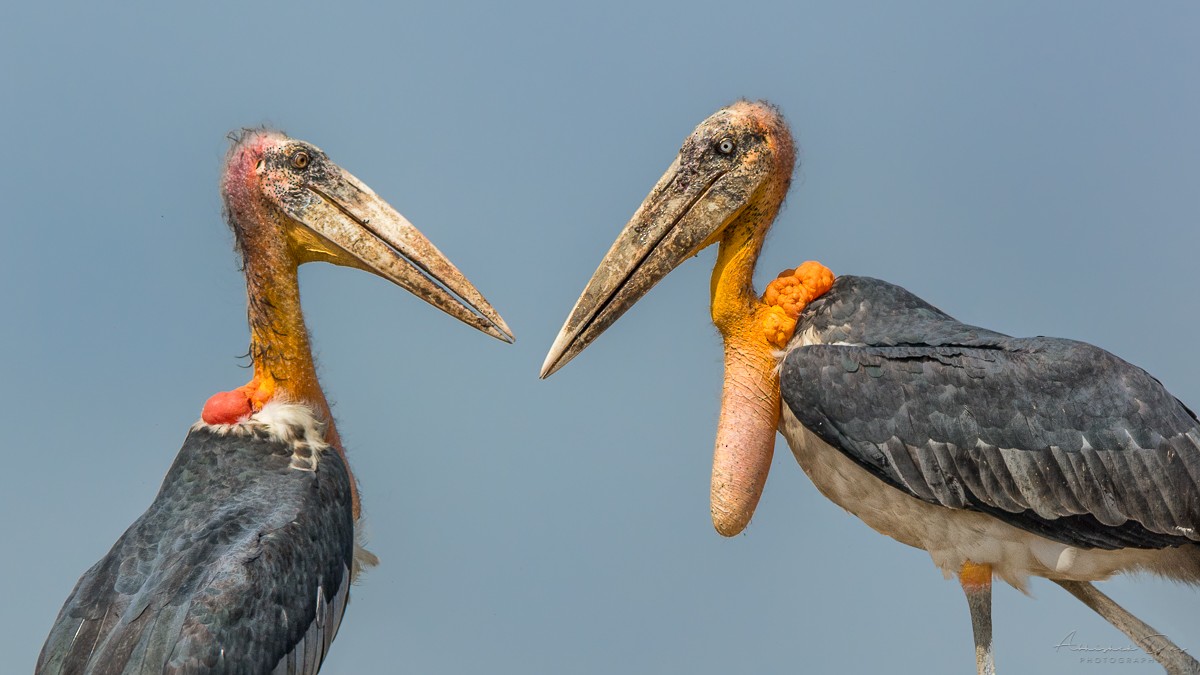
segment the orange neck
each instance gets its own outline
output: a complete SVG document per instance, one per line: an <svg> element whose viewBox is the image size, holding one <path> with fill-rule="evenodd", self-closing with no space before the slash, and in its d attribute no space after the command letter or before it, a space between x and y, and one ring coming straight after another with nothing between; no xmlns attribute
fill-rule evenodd
<svg viewBox="0 0 1200 675"><path fill-rule="evenodd" d="M339 454L350 478L353 518L358 519L361 508L356 481L351 472L329 404L319 383L308 334L300 303L297 262L289 246L282 242L275 246L268 245L256 249L259 254L245 257L245 269L248 298L248 317L251 334L249 354L253 362L254 376L246 388L253 407L256 411L268 400L302 403L312 408L318 419L326 425L325 439Z"/></svg>
<svg viewBox="0 0 1200 675"><path fill-rule="evenodd" d="M264 196L258 175L265 146L277 141L273 134L255 134L250 145L239 144L229 158L222 180L222 190L229 220L242 255L248 295L248 317L251 337L249 354L253 362L254 375L249 383L235 390L216 394L207 401L200 416L207 424L234 424L257 412L270 400L307 405L325 426L325 440L339 452L349 475L349 467L328 403L319 384L299 298L298 267L301 262L320 258L305 254L304 242L296 236L301 230ZM351 473L350 478L353 515L358 518L359 503L355 482Z"/></svg>
<svg viewBox="0 0 1200 675"><path fill-rule="evenodd" d="M250 351L254 371L252 399L258 408L269 399L306 404L326 423L331 441L337 438L329 406L318 381L307 330L300 305L297 266L287 255L273 255L269 254L247 259L245 266L248 298L248 317L251 334Z"/></svg>
<svg viewBox="0 0 1200 675"><path fill-rule="evenodd" d="M728 226L719 244L717 258L710 282L712 320L726 341L753 341L746 333L760 312L765 311L766 307L760 300L753 287L753 278L757 261L765 238L765 229L740 218Z"/></svg>
<svg viewBox="0 0 1200 675"><path fill-rule="evenodd" d="M720 243L711 282L711 315L724 340L725 372L721 411L716 438L711 489L711 510L715 528L726 537L739 533L748 524L760 498L768 475L781 411L777 350L785 348L792 335L800 311L807 302L829 290L834 275L819 263L809 262L786 272L768 286L767 301L760 300L753 287L753 276L767 228L776 216L781 198L773 198L768 188L726 229Z"/></svg>
<svg viewBox="0 0 1200 675"><path fill-rule="evenodd" d="M768 307L758 299L753 287L754 268L764 240L766 227L775 216L776 208L765 213L756 210L742 215L728 226L720 243L711 283L711 312L714 323L722 334L725 345L725 373L721 410L714 452L710 506L714 526L721 535L732 536L742 531L750 521L764 488L772 459L776 429L780 413L780 396L772 345L767 340L761 328Z"/></svg>
<svg viewBox="0 0 1200 675"><path fill-rule="evenodd" d="M770 353L771 347L762 334L761 325L768 308L754 291L753 280L756 266L767 232L777 215L790 182L790 155L786 163L787 171L776 172L783 177L765 181L748 200L742 211L722 232L710 286L712 319L727 344L735 343L744 348Z"/></svg>
<svg viewBox="0 0 1200 675"><path fill-rule="evenodd" d="M231 393L248 415L257 412L270 400L303 404L310 407L318 419L325 424L325 440L339 453L350 477L353 516L357 519L361 510L356 482L352 474L327 400L320 386L300 302L298 276L299 256L286 236L280 236L291 224L283 221L283 216L264 203L237 204L249 212L230 209L238 221L234 226L242 249L248 297L248 319L251 335L249 354L253 362L253 377L249 383ZM209 421L209 407L220 395L207 403L204 418ZM250 227L241 227L248 220Z"/></svg>

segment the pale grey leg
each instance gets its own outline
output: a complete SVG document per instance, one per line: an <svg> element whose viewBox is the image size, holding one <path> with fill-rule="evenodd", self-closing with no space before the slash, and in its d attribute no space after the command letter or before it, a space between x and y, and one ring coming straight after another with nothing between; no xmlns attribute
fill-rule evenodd
<svg viewBox="0 0 1200 675"><path fill-rule="evenodd" d="M978 675L995 675L995 669L992 642L991 597L992 569L990 565L979 565L969 562L965 562L960 572L960 582L966 595L971 616L975 646Z"/></svg>
<svg viewBox="0 0 1200 675"><path fill-rule="evenodd" d="M1169 675L1197 675L1200 671L1200 663L1174 644L1165 636L1124 609L1088 582L1054 580L1054 581L1096 612L1131 639L1134 643L1159 662Z"/></svg>

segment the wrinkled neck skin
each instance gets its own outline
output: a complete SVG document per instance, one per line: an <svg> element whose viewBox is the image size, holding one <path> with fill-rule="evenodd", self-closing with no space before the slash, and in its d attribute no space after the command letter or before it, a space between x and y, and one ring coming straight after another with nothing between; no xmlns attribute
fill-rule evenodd
<svg viewBox="0 0 1200 675"><path fill-rule="evenodd" d="M727 228L720 242L711 284L713 321L723 337L725 374L721 410L715 445L711 489L711 509L714 526L721 535L730 536L740 533L749 522L761 496L771 463L780 411L780 393L774 348L767 340L761 328L767 308L752 288L755 265L765 239L766 231L778 212L779 200L763 198L753 200ZM764 202L774 206L761 207Z"/></svg>
<svg viewBox="0 0 1200 675"><path fill-rule="evenodd" d="M245 265L248 300L248 318L251 334L249 354L253 362L256 399L273 399L307 404L327 426L327 439L332 445L338 437L332 418L330 408L318 381L307 330L300 305L297 266L283 245L269 254L247 259Z"/></svg>
<svg viewBox="0 0 1200 675"><path fill-rule="evenodd" d="M351 473L329 404L320 386L300 302L298 278L298 257L289 242L278 234L290 225L239 230L248 296L248 318L251 335L249 354L253 362L253 378L244 389L255 411L270 400L305 404L311 408L319 420L325 424L325 440L339 453L350 477L353 515L357 519L361 510L356 482ZM283 219L282 215L260 203L262 217L255 222L266 222L267 218Z"/></svg>

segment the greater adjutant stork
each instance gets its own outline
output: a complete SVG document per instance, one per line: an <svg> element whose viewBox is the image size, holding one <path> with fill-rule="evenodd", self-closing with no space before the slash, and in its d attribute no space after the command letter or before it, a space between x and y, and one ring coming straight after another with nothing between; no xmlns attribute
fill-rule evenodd
<svg viewBox="0 0 1200 675"><path fill-rule="evenodd" d="M540 374L546 378L572 359L681 262L713 243L720 245L711 282L712 318L725 343L725 381L712 473L711 504L714 526L725 537L741 532L750 520L767 477L777 428L785 436L798 462L824 495L883 534L927 551L945 574L958 576L969 599L979 672L992 672L990 601L993 575L1022 588L1030 575L1052 579L1099 612L1174 672L1196 672L1197 662L1104 596L1089 583L1120 572L1144 571L1194 584L1200 582L1200 427L1195 415L1144 371L1086 343L1050 338L1019 339L959 322L902 288L871 278L834 275L812 261L779 276L760 299L751 286L756 259L789 187L796 159L791 134L780 112L768 104L741 101L714 114L698 126L606 255L557 336Z"/></svg>
<svg viewBox="0 0 1200 675"><path fill-rule="evenodd" d="M187 436L153 503L102 559L82 576L59 614L39 657L38 674L248 673L316 674L338 630L354 575L374 558L355 545L361 512L355 482L317 376L299 301L297 266L322 261L369 271L397 284L471 326L508 343L514 338L502 319L472 285L419 231L370 189L312 145L269 130L247 130L236 139L227 157L221 186L227 215L241 253L247 284L253 377L247 385L211 397Z"/></svg>

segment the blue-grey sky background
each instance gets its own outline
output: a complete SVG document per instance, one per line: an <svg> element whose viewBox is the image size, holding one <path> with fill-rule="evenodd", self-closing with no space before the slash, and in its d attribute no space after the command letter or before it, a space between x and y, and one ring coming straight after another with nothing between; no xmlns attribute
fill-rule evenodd
<svg viewBox="0 0 1200 675"><path fill-rule="evenodd" d="M375 276L317 264L301 272L305 312L369 519L370 547L384 562L359 584L324 673L969 673L974 659L966 604L956 583L943 580L926 555L877 534L818 495L780 440L766 494L748 531L728 541L712 531L708 509L710 460L721 386L721 343L706 314L711 250L676 271L581 356L545 383L535 379L547 347L600 258L697 122L739 97L766 98L783 107L802 151L796 182L761 262L759 280L807 259L901 284L961 319L1017 335L1055 335L1091 341L1151 371L1188 405L1200 406L1197 293L1200 283L1200 6L1193 2L649 3L287 3L7 3L0 27L0 172L5 260L0 267L0 401L6 448L0 577L7 581L0 617L3 672L29 672L51 623L76 580L146 507L207 396L245 382L245 297L216 187L230 129L267 123L320 146L419 226L493 302L519 337L510 347L467 328ZM1129 641L1051 583L1034 580L1031 598L997 585L994 618L1001 673L1155 673L1154 664L1089 665L1055 646L1071 632L1091 645L1125 646ZM1187 648L1200 653L1200 591L1149 579L1118 579L1101 588Z"/></svg>

